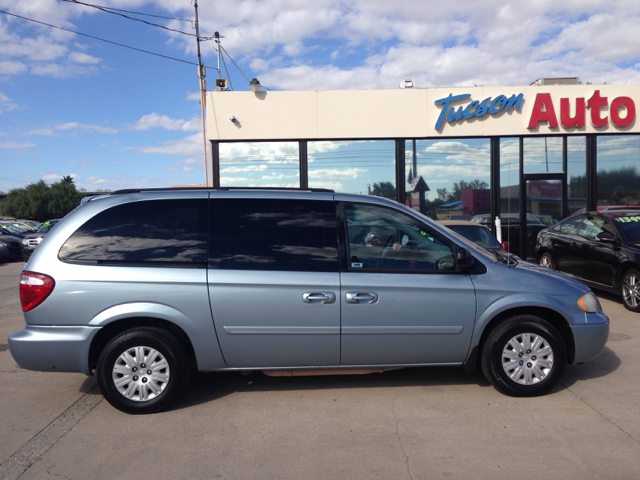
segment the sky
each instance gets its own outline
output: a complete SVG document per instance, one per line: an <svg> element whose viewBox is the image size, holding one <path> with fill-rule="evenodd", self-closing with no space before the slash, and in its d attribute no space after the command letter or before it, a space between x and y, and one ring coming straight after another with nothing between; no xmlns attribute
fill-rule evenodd
<svg viewBox="0 0 640 480"><path fill-rule="evenodd" d="M204 177L193 0L81 0L86 4L107 7L112 14L71 0L0 0L0 191L6 192L42 180L50 184L69 174L79 188L91 191L203 183ZM248 80L256 76L270 90L288 90L397 88L403 79L412 79L416 87L492 85L528 85L539 77L578 77L582 82L628 84L640 82L640 3L636 0L603 1L599 0L526 1L482 0L431 1L333 0L199 0L200 37L209 38L219 31L223 49L228 53L221 71L234 90L248 90ZM309 179L311 185L365 193L376 181L393 181L393 141L369 142L313 142L309 148ZM249 145L221 147L221 176L226 185L297 185L296 144L265 146ZM464 157L468 161L458 179L488 179L488 141L417 141L419 165L443 158L450 167ZM216 76L217 56L213 39L200 42L210 89ZM430 188L450 187L455 178L443 171ZM531 151L543 152L544 145L531 143ZM609 152L625 150L619 141ZM120 15L138 18L156 26L129 19ZM516 146L505 145L505 157Z"/></svg>

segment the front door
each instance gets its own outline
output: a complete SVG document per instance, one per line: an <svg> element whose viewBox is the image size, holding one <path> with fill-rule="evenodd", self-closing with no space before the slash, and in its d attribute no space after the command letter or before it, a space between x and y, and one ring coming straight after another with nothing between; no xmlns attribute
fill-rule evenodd
<svg viewBox="0 0 640 480"><path fill-rule="evenodd" d="M418 220L393 209L369 204L344 202L346 229L348 233L348 271L341 273L342 329L341 364L346 365L445 363L462 363L467 355L474 324L476 305L474 287L469 276L457 271L454 259L456 248L452 242Z"/></svg>

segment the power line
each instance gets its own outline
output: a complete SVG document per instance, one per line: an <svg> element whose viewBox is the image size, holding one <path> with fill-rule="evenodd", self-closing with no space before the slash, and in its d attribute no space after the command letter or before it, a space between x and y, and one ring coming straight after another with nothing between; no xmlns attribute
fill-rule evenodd
<svg viewBox="0 0 640 480"><path fill-rule="evenodd" d="M1 13L43 25L53 28L65 31L111 44L148 54L184 63L197 66L199 64L192 62L149 51L123 44L87 34L86 34L50 24L4 11L0 10Z"/></svg>
<svg viewBox="0 0 640 480"><path fill-rule="evenodd" d="M62 0L65 2L89 7L97 9L103 12L115 15L131 20L140 22L150 26L161 28L165 30L173 32L182 34L188 36L196 37L196 34L184 32L180 30L174 29L133 17L114 11L108 7L102 7L104 6L90 4L78 1L79 0Z"/></svg>
<svg viewBox="0 0 640 480"><path fill-rule="evenodd" d="M189 22L193 25L194 21L191 19L184 19L151 14L114 8L113 7L95 6L102 8L113 11L145 16L164 19L181 21L185 22ZM82 3L75 0L61 0L70 3ZM84 4L87 5L94 6L96 5Z"/></svg>

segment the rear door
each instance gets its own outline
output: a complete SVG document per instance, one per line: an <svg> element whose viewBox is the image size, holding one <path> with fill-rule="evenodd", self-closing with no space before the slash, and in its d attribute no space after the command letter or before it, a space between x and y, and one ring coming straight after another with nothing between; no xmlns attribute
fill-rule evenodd
<svg viewBox="0 0 640 480"><path fill-rule="evenodd" d="M211 202L210 238L208 280L211 308L220 345L226 363L232 367L276 367L340 365L340 292L335 208L332 194L300 195L296 198L279 196L276 192L218 192Z"/></svg>
<svg viewBox="0 0 640 480"><path fill-rule="evenodd" d="M343 207L347 234L348 262L347 270L341 273L342 325L342 338L341 361L343 365L442 363L456 363L464 361L467 354L474 325L476 306L474 287L469 276L456 270L454 259L456 248L452 242L415 218L391 208L363 203L344 202Z"/></svg>

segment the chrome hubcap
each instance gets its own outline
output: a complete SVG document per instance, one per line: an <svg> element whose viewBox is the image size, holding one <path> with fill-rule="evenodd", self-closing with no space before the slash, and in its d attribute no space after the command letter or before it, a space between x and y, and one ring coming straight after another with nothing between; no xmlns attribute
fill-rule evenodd
<svg viewBox="0 0 640 480"><path fill-rule="evenodd" d="M640 292L639 290L640 280L637 275L632 274L627 276L624 280L623 287L623 295L624 301L629 307L636 308L640 303Z"/></svg>
<svg viewBox="0 0 640 480"><path fill-rule="evenodd" d="M547 256L545 255L541 257L540 262L541 266L548 268L551 268L551 259Z"/></svg>
<svg viewBox="0 0 640 480"><path fill-rule="evenodd" d="M543 380L551 371L554 361L554 356L552 348L542 336L531 333L522 333L509 340L505 346L502 353L502 365L505 372L514 382L523 385L530 385L535 384Z"/></svg>
<svg viewBox="0 0 640 480"><path fill-rule="evenodd" d="M131 400L143 402L155 398L162 393L168 384L170 376L170 371L168 363L164 356L154 349L146 346L136 346L125 351L117 358L112 371L112 379L119 392L125 397Z"/></svg>

